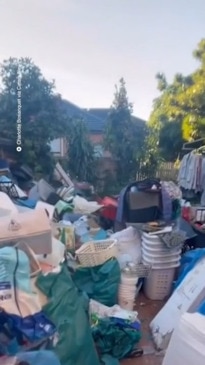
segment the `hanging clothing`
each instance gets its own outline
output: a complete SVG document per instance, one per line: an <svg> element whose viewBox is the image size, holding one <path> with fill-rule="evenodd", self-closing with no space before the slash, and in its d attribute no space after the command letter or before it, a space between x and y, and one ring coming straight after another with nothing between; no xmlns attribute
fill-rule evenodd
<svg viewBox="0 0 205 365"><path fill-rule="evenodd" d="M205 179L202 177L205 176L205 168L204 159L202 155L192 152L184 156L181 162L180 168L178 176L178 183L180 187L188 191L194 191L194 193L198 193L203 191L205 187Z"/></svg>
<svg viewBox="0 0 205 365"><path fill-rule="evenodd" d="M202 161L201 170L202 170L201 177L201 184L203 192L202 191L201 200L201 206L205 206L205 157Z"/></svg>

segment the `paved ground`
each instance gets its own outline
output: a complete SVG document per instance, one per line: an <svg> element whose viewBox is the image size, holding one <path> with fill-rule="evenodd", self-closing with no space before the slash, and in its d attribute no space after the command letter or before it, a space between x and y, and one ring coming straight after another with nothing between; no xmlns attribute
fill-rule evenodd
<svg viewBox="0 0 205 365"><path fill-rule="evenodd" d="M149 324L153 318L161 308L164 304L163 302L147 300L141 293L137 299L136 308L139 314L139 319L141 320L142 326L143 335L142 340L140 344L148 354L143 355L142 357L130 360L126 360L122 361L121 365L162 365L163 357L159 355L154 354L154 349L152 340L149 329Z"/></svg>

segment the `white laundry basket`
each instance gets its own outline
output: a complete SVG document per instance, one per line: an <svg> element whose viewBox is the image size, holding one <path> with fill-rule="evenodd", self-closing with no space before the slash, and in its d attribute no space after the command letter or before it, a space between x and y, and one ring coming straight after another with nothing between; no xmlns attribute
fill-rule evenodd
<svg viewBox="0 0 205 365"><path fill-rule="evenodd" d="M176 269L176 265L170 265L170 267L164 268L153 268L153 266L149 276L145 279L144 288L144 293L146 297L152 300L163 300L170 295L172 288L173 282L175 277Z"/></svg>
<svg viewBox="0 0 205 365"><path fill-rule="evenodd" d="M143 233L142 238L142 260L143 264L147 265L151 265L152 268L149 275L145 280L144 285L144 292L146 296L150 299L155 300L163 300L170 295L175 275L176 268L180 266L181 254L181 249L177 248L169 249L161 242L159 237L154 235Z"/></svg>

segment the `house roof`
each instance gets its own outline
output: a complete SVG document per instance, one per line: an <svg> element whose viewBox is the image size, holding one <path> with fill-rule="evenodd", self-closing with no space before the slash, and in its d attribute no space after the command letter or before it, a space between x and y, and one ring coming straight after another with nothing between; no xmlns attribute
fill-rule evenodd
<svg viewBox="0 0 205 365"><path fill-rule="evenodd" d="M105 127L106 122L110 111L110 108L99 108L83 109L70 102L66 100L61 100L61 107L64 112L71 118L76 117L74 118L82 119L84 120L87 126L87 127L91 133L102 133ZM133 117L133 121L137 122L140 125L144 126L145 122L145 121L141 119L134 116Z"/></svg>
<svg viewBox="0 0 205 365"><path fill-rule="evenodd" d="M76 117L74 118L82 119L84 120L90 132L102 132L104 128L104 120L99 117L95 115L94 115L86 110L82 109L74 104L66 100L62 100L61 103L62 110L71 118Z"/></svg>
<svg viewBox="0 0 205 365"><path fill-rule="evenodd" d="M110 108L90 108L92 109L87 109L87 112L94 115L99 118L103 120L105 122L107 119L108 115L110 111Z"/></svg>
<svg viewBox="0 0 205 365"><path fill-rule="evenodd" d="M107 119L110 112L110 108L90 108L92 109L87 109L87 112L89 112L89 114L95 115L97 117L103 119L104 123L104 124L103 128L105 125L105 123ZM140 125L145 126L143 125L147 122L146 121L134 116L132 116L132 120Z"/></svg>

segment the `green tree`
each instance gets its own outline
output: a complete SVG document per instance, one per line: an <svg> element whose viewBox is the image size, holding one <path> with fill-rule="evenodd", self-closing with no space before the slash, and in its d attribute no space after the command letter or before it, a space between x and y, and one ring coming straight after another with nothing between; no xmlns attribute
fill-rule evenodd
<svg viewBox="0 0 205 365"><path fill-rule="evenodd" d="M161 128L159 135L159 151L164 160L174 162L179 156L183 146L184 141L183 138L182 125L182 121L180 120L176 120L171 122L167 121L169 122L164 122Z"/></svg>
<svg viewBox="0 0 205 365"><path fill-rule="evenodd" d="M55 87L54 82L48 82L43 76L40 70L30 59L26 58L17 59L11 58L1 63L0 70L2 85L0 96L0 120L1 136L12 140L15 152L21 138L21 143L22 151L15 153L17 161L27 163L32 169L37 171L41 170L45 173L49 173L52 168L52 157L50 153L50 149L49 144L52 139L57 138L65 133L66 124L63 125L63 119L59 113L59 109L58 104L61 98L55 92ZM17 120L20 124L17 131Z"/></svg>
<svg viewBox="0 0 205 365"><path fill-rule="evenodd" d="M120 79L119 87L116 87L115 96L108 119L105 132L104 139L105 148L111 153L117 164L117 180L120 186L124 185L135 178L137 170L138 170L144 155L144 144L146 133L146 126L144 122L139 121L135 118L132 115L133 110L131 105L128 100L125 82L124 79Z"/></svg>
<svg viewBox="0 0 205 365"><path fill-rule="evenodd" d="M158 151L154 151L168 161L173 161L175 157L179 155L184 141L182 129L183 123L183 118L181 114L174 114L172 107L172 98L176 99L178 94L181 87L181 75L176 75L174 80L172 84L168 84L164 75L159 73L156 77L158 82L158 89L162 94L154 101L153 108L149 121L150 133L153 136L152 141L153 145L157 147Z"/></svg>
<svg viewBox="0 0 205 365"><path fill-rule="evenodd" d="M155 137L155 144L161 140L161 148L162 146L162 136L164 137L163 144L165 147L167 142L171 147L171 143L170 139L173 138L172 153L171 151L169 156L179 154L183 141L191 141L201 137L205 136L205 39L202 39L197 48L192 55L199 61L199 67L191 74L187 76L183 76L182 74L177 74L171 84L167 82L166 77L162 74L157 74L158 86L161 95L154 101L153 110L150 117L149 125ZM169 123L176 123L172 127L167 124ZM174 138L178 139L175 144ZM164 147L162 149L162 155L164 151ZM169 132L171 132L169 138L168 137ZM180 130L176 131L178 127Z"/></svg>
<svg viewBox="0 0 205 365"><path fill-rule="evenodd" d="M84 181L92 183L96 182L95 181L95 163L94 148L89 138L88 130L84 121L82 120L70 120L69 125L69 132L67 136L68 146L68 167L69 171L74 178L80 181Z"/></svg>

